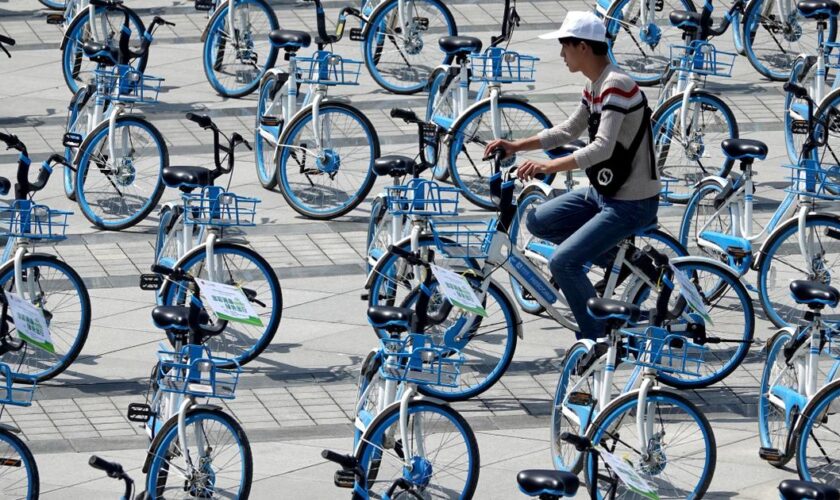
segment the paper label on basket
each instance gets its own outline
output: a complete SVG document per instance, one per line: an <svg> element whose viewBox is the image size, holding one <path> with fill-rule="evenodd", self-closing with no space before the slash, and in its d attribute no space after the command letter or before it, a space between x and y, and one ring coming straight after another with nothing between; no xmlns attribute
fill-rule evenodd
<svg viewBox="0 0 840 500"><path fill-rule="evenodd" d="M50 334L48 325L42 310L23 298L17 294L12 292L4 292L17 333L20 338L29 344L53 354L55 353L55 349Z"/></svg>
<svg viewBox="0 0 840 500"><path fill-rule="evenodd" d="M622 483L626 485L631 490L645 498L656 500L660 498L655 488L639 475L632 465L614 455L606 450L602 446L599 450L600 456L604 461L616 475Z"/></svg>
<svg viewBox="0 0 840 500"><path fill-rule="evenodd" d="M675 280L679 286L681 295L685 298L690 308L702 317L710 325L714 323L709 315L702 297L686 273L676 268L673 264L669 263Z"/></svg>
<svg viewBox="0 0 840 500"><path fill-rule="evenodd" d="M439 288L442 294L455 306L483 317L487 317L487 313L466 278L446 268L440 267L432 264L431 269L439 284Z"/></svg>
<svg viewBox="0 0 840 500"><path fill-rule="evenodd" d="M216 319L244 323L259 326L263 326L262 322L250 303L240 288L235 286L194 278L200 289L200 294L209 313Z"/></svg>

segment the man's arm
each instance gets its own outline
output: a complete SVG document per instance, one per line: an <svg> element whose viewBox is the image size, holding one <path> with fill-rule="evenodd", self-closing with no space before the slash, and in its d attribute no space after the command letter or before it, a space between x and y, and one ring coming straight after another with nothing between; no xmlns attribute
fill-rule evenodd
<svg viewBox="0 0 840 500"><path fill-rule="evenodd" d="M485 157L490 156L495 149L500 148L504 149L506 157L519 152L538 150L549 150L563 145L578 137L587 128L589 115L589 109L582 101L571 116L562 123L549 129L545 129L536 135L515 141L497 140L491 141L485 148Z"/></svg>

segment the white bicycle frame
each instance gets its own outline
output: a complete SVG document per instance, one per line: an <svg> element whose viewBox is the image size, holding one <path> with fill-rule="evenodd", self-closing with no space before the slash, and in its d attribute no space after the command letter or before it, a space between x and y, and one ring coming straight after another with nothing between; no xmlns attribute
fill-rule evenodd
<svg viewBox="0 0 840 500"><path fill-rule="evenodd" d="M215 253L215 245L221 235L216 227L195 224L186 220L184 213L166 235L162 244L161 251L174 242L177 250L176 262L180 261L182 257L195 248L205 245L207 255L206 261L207 281L219 282L222 276L221 263Z"/></svg>

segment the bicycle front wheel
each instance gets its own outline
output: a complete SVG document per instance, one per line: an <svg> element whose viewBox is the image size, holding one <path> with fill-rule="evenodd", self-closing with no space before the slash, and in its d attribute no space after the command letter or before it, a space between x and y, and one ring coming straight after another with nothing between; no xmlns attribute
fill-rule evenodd
<svg viewBox="0 0 840 500"><path fill-rule="evenodd" d="M837 461L840 456L840 435L838 431L840 427L840 381L835 381L819 391L800 418L804 423L800 429L797 450L797 470L801 479L831 485L837 485L840 481L840 468Z"/></svg>
<svg viewBox="0 0 840 500"><path fill-rule="evenodd" d="M485 146L494 139L516 140L532 136L547 128L551 128L552 124L544 114L532 105L518 99L501 97L497 105L498 136L494 132L494 119L489 98L460 117L453 126L451 132L452 138L449 149L448 170L454 183L469 201L482 208L490 210L495 208L490 196L489 180L493 173L492 161L482 161ZM542 161L551 157L547 152L535 151L526 153L517 153L502 161L502 169L507 170L527 159ZM555 174L537 176L546 183L551 184ZM521 191L521 186L517 186L514 197Z"/></svg>
<svg viewBox="0 0 840 500"><path fill-rule="evenodd" d="M80 147L76 176L76 195L79 206L84 216L97 227L108 230L122 230L141 222L155 207L165 189L160 172L169 165L168 149L162 135L150 122L138 117L125 115L117 118L113 135L109 134L109 124L107 120L101 123L93 130ZM110 157L112 148L115 157Z"/></svg>
<svg viewBox="0 0 840 500"><path fill-rule="evenodd" d="M256 169L258 178L263 187L270 190L277 185L276 167L277 163L275 156L277 152L276 143L282 130L283 111L282 106L283 97L279 95L281 89L277 88L279 81L278 76L272 74L264 78L259 90L255 128L254 148ZM282 121L279 125L271 126L262 124L262 119L265 115ZM269 140L264 136L270 136L274 140Z"/></svg>
<svg viewBox="0 0 840 500"><path fill-rule="evenodd" d="M372 169L374 160L380 156L379 139L373 126L365 115L351 106L341 103L326 103L320 106L317 131L311 105L308 112L299 113L287 126L288 133L284 133L278 159L277 180L282 195L293 209L305 217L322 220L329 220L346 214L364 200L375 182L376 177Z"/></svg>
<svg viewBox="0 0 840 500"><path fill-rule="evenodd" d="M5 292L24 293L25 298L42 310L49 327L50 343L38 346L26 342L20 351L11 350L3 354L1 361L9 365L10 369L22 380L35 379L40 382L48 380L62 373L77 358L87 339L91 321L91 307L88 291L82 279L71 266L55 257L45 255L29 254L22 258L22 284L16 281L14 266L10 264L0 275L0 285ZM15 335L13 327L10 335Z"/></svg>
<svg viewBox="0 0 840 500"><path fill-rule="evenodd" d="M439 51L437 41L440 37L457 35L457 28L454 18L445 3L439 0L388 0L376 9L369 20L369 26L363 44L364 61L369 72L378 85L390 92L401 94L412 94L422 91L426 86L430 75L437 66L451 62L452 56L443 54Z"/></svg>
<svg viewBox="0 0 840 500"><path fill-rule="evenodd" d="M645 481L655 488L661 499L703 498L715 471L716 461L716 441L711 427L706 417L687 399L673 392L651 389L647 394L644 417L638 414L639 390L621 396L614 401L596 418L587 435L591 442L598 444L633 468ZM616 489L616 498L646 498L634 492L619 480L615 485L606 480L603 467L599 467L598 479L592 478L595 462L599 458L590 454L586 459L585 475L587 483L597 479L599 491L603 494L612 487ZM647 436L639 435L638 427L647 428ZM645 419L640 426L637 421L640 417Z"/></svg>
<svg viewBox="0 0 840 500"><path fill-rule="evenodd" d="M245 432L234 418L219 409L193 409L188 411L184 423L185 442L181 442L178 436L178 418L170 418L159 432L150 449L151 461L147 474L147 491L152 493L152 498L183 499L206 498L229 498L248 499L251 488L253 469L251 448Z"/></svg>
<svg viewBox="0 0 840 500"><path fill-rule="evenodd" d="M555 248L552 243L535 237L527 230L526 221L529 213L548 199L543 190L537 187L524 189L517 201L517 213L512 223L509 232L511 243L524 252L535 252L548 258L547 254ZM536 315L540 314L545 310L523 286L516 279L511 276L510 280L513 296L522 310L530 314ZM545 276L551 276L549 268L534 259L528 259L531 263L541 268ZM562 307L561 303L555 303L555 306Z"/></svg>
<svg viewBox="0 0 840 500"><path fill-rule="evenodd" d="M38 468L32 453L23 441L7 429L0 429L0 458L2 462L0 470L0 494L1 498L16 499L37 500L39 497L40 481Z"/></svg>
<svg viewBox="0 0 840 500"><path fill-rule="evenodd" d="M759 300L768 317L777 327L796 326L809 323L803 318L808 309L795 302L788 288L790 282L794 280L809 280L837 286L837 282L832 279L840 274L840 218L830 215L810 215L806 217L803 238L806 254L800 246L799 225L796 219L789 220L782 228L777 230L763 245L763 257L758 269ZM834 323L840 321L840 311L824 310L822 320Z"/></svg>
<svg viewBox="0 0 840 500"><path fill-rule="evenodd" d="M278 278L266 260L251 248L232 243L216 243L214 247L215 266L218 271L215 279L220 282L238 287L242 289L260 320L260 325L235 322L221 322L202 326L209 332L216 333L204 341L214 356L235 361L242 366L258 356L269 346L277 331L282 313L282 293ZM210 280L206 245L201 245L185 255L174 267L188 272L191 276ZM189 305L185 283L166 280L160 292L162 305Z"/></svg>
<svg viewBox="0 0 840 500"><path fill-rule="evenodd" d="M608 35L609 55L611 61L625 71L641 86L659 85L671 64L670 46L675 45L683 45L682 39L683 31L669 23L667 17L670 12L677 10L695 12L695 8L691 0L668 0L652 2L648 0L620 0L613 2L606 15L605 24ZM647 22L643 19L641 11L643 2L648 2L645 6L648 17Z"/></svg>
<svg viewBox="0 0 840 500"><path fill-rule="evenodd" d="M274 66L279 49L270 43L269 32L280 28L277 18L269 4L263 0L228 0L214 15L210 22L203 48L203 61L204 71L209 83L218 94L224 97L242 97L251 93L258 87L261 79L267 70ZM229 25L231 1L234 2L233 30Z"/></svg>
<svg viewBox="0 0 840 500"><path fill-rule="evenodd" d="M393 218L388 214L387 197L381 195L374 198L371 203L370 214L366 239L366 272L370 272L377 260L385 254L392 243L392 228ZM408 220L403 216L396 216L403 219L404 224Z"/></svg>
<svg viewBox="0 0 840 500"><path fill-rule="evenodd" d="M759 73L772 80L783 81L788 78L795 59L799 54L816 54L819 50L817 34L817 20L803 17L799 12L795 3L783 2L776 0L756 0L751 2L744 14L744 47L748 60ZM824 42L835 42L837 27L836 17L832 16L828 21L828 30Z"/></svg>
<svg viewBox="0 0 840 500"><path fill-rule="evenodd" d="M585 435L589 425L596 418L595 405L599 396L596 387L602 376L600 371L594 370L584 377L585 370L588 368L586 360L594 345L592 341L577 341L567 352L562 367L562 371L555 392L552 409L550 443L554 469L579 473L583 464L581 459L582 455L573 445L561 439L561 435L565 432L581 436Z"/></svg>
<svg viewBox="0 0 840 500"><path fill-rule="evenodd" d="M654 145L660 177L674 179L665 198L672 203L685 203L698 182L711 174L726 178L734 162L723 155L720 145L724 139L739 137L738 127L734 114L725 102L718 97L707 92L698 90L691 93L684 110L684 94L680 93L666 100L652 115Z"/></svg>
<svg viewBox="0 0 840 500"><path fill-rule="evenodd" d="M397 486L397 491L391 492L390 498L453 498L472 499L478 481L480 466L479 450L474 434L468 423L457 411L446 405L432 401L412 400L407 404L405 419L405 443L401 431L400 405L392 405L375 419L362 437L355 455L367 484L361 485L373 498L381 498L401 478L405 478L404 486Z"/></svg>

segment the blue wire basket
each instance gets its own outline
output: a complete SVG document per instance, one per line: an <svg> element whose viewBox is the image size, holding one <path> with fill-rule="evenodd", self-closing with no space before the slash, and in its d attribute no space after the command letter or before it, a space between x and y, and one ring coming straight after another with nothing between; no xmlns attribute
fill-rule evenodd
<svg viewBox="0 0 840 500"><path fill-rule="evenodd" d="M66 238L65 234L68 226L68 216L74 212L52 209L44 205L37 205L28 200L17 200L11 207L0 209L0 215L6 221L7 229L3 234L10 237L24 238L34 240L47 240L58 241Z"/></svg>
<svg viewBox="0 0 840 500"><path fill-rule="evenodd" d="M3 391L0 395L0 405L7 405L22 406L26 407L31 406L36 387L36 380L33 378L28 378L24 381L15 382L13 378L14 374L8 364L0 363L0 378L3 384Z"/></svg>
<svg viewBox="0 0 840 500"><path fill-rule="evenodd" d="M684 336L673 334L662 328L649 326L641 329L625 329L621 330L627 355L623 358L624 362L651 368L664 373L679 374L687 376L700 376L705 354L708 348L692 342Z"/></svg>
<svg viewBox="0 0 840 500"><path fill-rule="evenodd" d="M221 227L244 226L255 226L256 205L261 201L255 198L243 197L227 191L217 186L207 186L202 189L200 193L186 193L182 194L185 212L185 222L193 224Z"/></svg>
<svg viewBox="0 0 840 500"><path fill-rule="evenodd" d="M454 216L458 214L458 209L460 190L454 187L440 186L437 182L423 179L411 179L404 185L386 187L389 213L393 215L447 216Z"/></svg>
<svg viewBox="0 0 840 500"><path fill-rule="evenodd" d="M230 360L214 357L206 346L198 345L185 345L180 352L159 350L159 383L163 391L188 396L227 399L234 399L239 377L242 370L238 365L234 368L219 368L220 364L229 364Z"/></svg>
<svg viewBox="0 0 840 500"><path fill-rule="evenodd" d="M410 334L406 338L398 339L380 339L380 349L384 357L380 372L383 378L400 382L407 382L422 385L432 385L448 387L458 387L460 373L460 369L464 362L464 356L457 350L436 345L428 335L418 334Z"/></svg>
<svg viewBox="0 0 840 500"><path fill-rule="evenodd" d="M165 79L143 74L129 65L119 65L109 68L95 70L95 80L98 92L100 92L111 100L125 103L140 104L148 104L157 102L162 83Z"/></svg>
<svg viewBox="0 0 840 500"><path fill-rule="evenodd" d="M362 62L348 59L328 51L316 51L312 57L296 57L297 79L302 83L324 85L358 85Z"/></svg>
<svg viewBox="0 0 840 500"><path fill-rule="evenodd" d="M470 61L473 80L501 83L526 83L535 81L535 65L539 58L518 53L514 51L509 51L499 47L490 47L482 54L475 54L470 56Z"/></svg>
<svg viewBox="0 0 840 500"><path fill-rule="evenodd" d="M784 178L791 184L784 190L802 196L829 201L840 201L840 195L833 193L840 193L840 166L834 165L827 167L821 166L819 162L807 160L798 165L782 165L792 173Z"/></svg>
<svg viewBox="0 0 840 500"><path fill-rule="evenodd" d="M689 45L670 45L670 64L672 69L679 70L706 76L731 77L732 72L737 54L718 50L710 43L702 41L694 41Z"/></svg>
<svg viewBox="0 0 840 500"><path fill-rule="evenodd" d="M465 220L458 218L452 219L434 219L429 222L437 248L449 258L476 259L482 259L487 257L490 245L496 230L497 219L481 220Z"/></svg>
<svg viewBox="0 0 840 500"><path fill-rule="evenodd" d="M660 179L661 187L660 194L659 207L671 206L674 204L666 200L673 192L671 189L671 185L680 182L676 179L671 177L663 176Z"/></svg>

